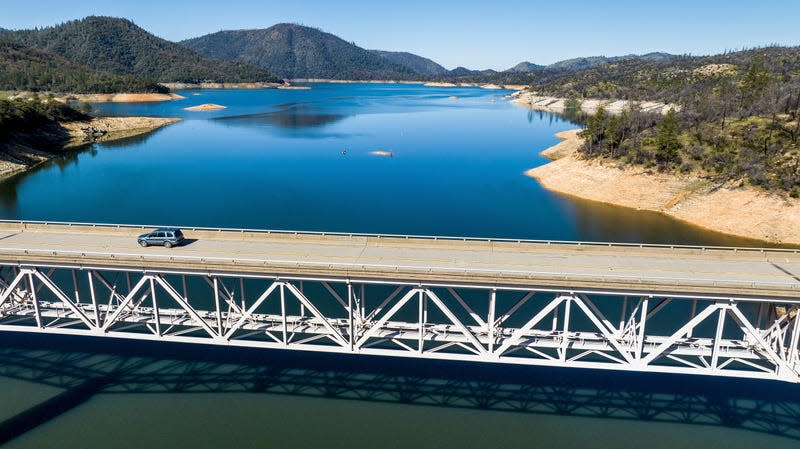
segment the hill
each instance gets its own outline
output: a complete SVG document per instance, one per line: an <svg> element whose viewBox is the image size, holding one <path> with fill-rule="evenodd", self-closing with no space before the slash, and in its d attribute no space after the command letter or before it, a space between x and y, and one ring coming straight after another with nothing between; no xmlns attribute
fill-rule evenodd
<svg viewBox="0 0 800 449"><path fill-rule="evenodd" d="M540 65L525 61L524 61L505 71L507 72L518 73L524 73L536 71L543 69L545 67Z"/></svg>
<svg viewBox="0 0 800 449"><path fill-rule="evenodd" d="M424 75L443 75L448 73L448 70L434 61L408 52L396 52L376 50L368 50L371 52L389 60L407 67L416 73Z"/></svg>
<svg viewBox="0 0 800 449"><path fill-rule="evenodd" d="M202 56L178 44L159 38L137 26L131 21L117 18L93 16L51 27L5 33L6 37L19 44L53 53L70 62L96 70L121 75L152 79L161 82L261 82L278 81L275 77L266 71L243 63L216 60Z"/></svg>
<svg viewBox="0 0 800 449"><path fill-rule="evenodd" d="M278 24L266 29L223 31L183 41L180 44L205 56L231 61L237 61L262 68L283 78L352 79L413 79L418 75L411 69L390 59L361 48L332 34L316 29L294 24Z"/></svg>
<svg viewBox="0 0 800 449"><path fill-rule="evenodd" d="M628 60L641 61L667 61L677 56L661 52L654 52L641 55L628 55L611 57L599 56L583 57L564 60L548 65L547 68L557 70L580 70Z"/></svg>
<svg viewBox="0 0 800 449"><path fill-rule="evenodd" d="M568 98L578 105L584 98L655 100L677 104L681 111L661 117L645 114L639 111L628 111L620 116L612 116L601 111L589 120L582 153L585 157L617 159L625 163L657 168L663 171L694 173L723 182L735 182L788 193L800 198L800 47L766 47L711 56L683 56L664 59L629 59L576 71L550 70L530 74L531 88L539 94Z"/></svg>
<svg viewBox="0 0 800 449"><path fill-rule="evenodd" d="M133 92L165 92L169 90L151 80L138 77L116 75L105 71L95 70L68 60L49 52L0 39L0 90L21 91L42 91L80 93Z"/></svg>

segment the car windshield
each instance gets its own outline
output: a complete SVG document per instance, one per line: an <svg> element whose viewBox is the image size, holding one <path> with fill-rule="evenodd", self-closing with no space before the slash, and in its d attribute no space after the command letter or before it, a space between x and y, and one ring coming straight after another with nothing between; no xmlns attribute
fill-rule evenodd
<svg viewBox="0 0 800 449"><path fill-rule="evenodd" d="M177 231L175 231L175 237L183 237L183 235L181 231L179 230Z"/></svg>

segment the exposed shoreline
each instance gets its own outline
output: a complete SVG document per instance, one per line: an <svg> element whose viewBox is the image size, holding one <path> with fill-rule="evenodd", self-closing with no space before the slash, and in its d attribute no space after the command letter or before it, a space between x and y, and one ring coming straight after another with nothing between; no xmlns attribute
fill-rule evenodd
<svg viewBox="0 0 800 449"><path fill-rule="evenodd" d="M172 90L183 90L206 89L243 89L247 90L260 89L279 88L287 85L282 83L268 82L231 83L220 83L207 82L203 83L161 83L159 84Z"/></svg>
<svg viewBox="0 0 800 449"><path fill-rule="evenodd" d="M774 244L800 245L800 200L746 186L742 187L731 183L719 184L698 176L660 173L641 167L625 167L613 161L580 159L576 152L582 142L574 130L556 135L564 141L545 150L540 154L554 161L528 171L524 174L537 180L544 188L561 194L623 207L658 212L701 228L713 231Z"/></svg>
<svg viewBox="0 0 800 449"><path fill-rule="evenodd" d="M160 102L182 99L186 98L174 93L115 93L113 94L71 94L66 97L67 100L84 102L89 103L137 103Z"/></svg>
<svg viewBox="0 0 800 449"><path fill-rule="evenodd" d="M58 138L67 140L62 145L54 144L52 148L43 150L20 142L8 144L3 157L0 161L0 180L31 169L47 161L84 145L99 142L109 142L145 134L165 126L182 121L178 118L126 117L99 117L83 122L74 122L60 123L57 131L50 130L49 134L66 134Z"/></svg>
<svg viewBox="0 0 800 449"><path fill-rule="evenodd" d="M345 80L323 79L292 79L291 82L296 83L319 83L342 84L394 84L417 85L421 85L425 87L477 87L494 90L512 90L521 91L527 88L527 85L502 85L490 83L461 83L421 81L421 80L414 81L402 80Z"/></svg>
<svg viewBox="0 0 800 449"><path fill-rule="evenodd" d="M55 100L64 103L69 103L75 101L87 103L139 103L158 102L184 99L184 97L174 93L110 93L88 94L62 93L52 93ZM40 97L45 96L51 93L45 92L36 93L24 91L15 93L9 98L29 98L35 95Z"/></svg>
<svg viewBox="0 0 800 449"><path fill-rule="evenodd" d="M662 114L666 114L670 109L681 110L678 105L652 101L611 100L597 99L583 99L579 101L581 105L581 111L587 114L594 115L601 106L610 114L620 114L624 109L628 109L634 105L638 106L642 111ZM568 99L564 98L547 96L541 96L531 92L519 92L514 94L515 97L512 102L535 110L562 114L566 112Z"/></svg>

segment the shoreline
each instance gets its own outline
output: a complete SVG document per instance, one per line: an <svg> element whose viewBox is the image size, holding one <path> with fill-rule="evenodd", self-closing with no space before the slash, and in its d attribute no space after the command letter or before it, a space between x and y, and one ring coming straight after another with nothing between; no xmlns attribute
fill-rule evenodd
<svg viewBox="0 0 800 449"><path fill-rule="evenodd" d="M415 81L403 80L346 80L324 79L291 79L290 83L318 83L341 84L392 84L415 85L421 85L424 87L477 87L492 90L507 90L524 91L528 86L526 85L508 85L489 83L458 83L435 81L425 81L419 80Z"/></svg>
<svg viewBox="0 0 800 449"><path fill-rule="evenodd" d="M581 112L591 115L596 114L599 108L603 107L607 113L616 115L621 114L624 109L628 109L634 105L638 106L642 111L655 113L665 115L671 108L680 111L679 105L651 101L616 100L612 99L579 99ZM534 110L562 114L566 112L568 99L566 98L547 96L542 96L529 92L518 92L513 94L515 98L511 100L514 103Z"/></svg>
<svg viewBox="0 0 800 449"><path fill-rule="evenodd" d="M272 82L258 82L236 83L224 83L206 82L204 83L159 83L160 85L172 90L191 90L214 89L238 89L249 90L262 89L279 88L288 84Z"/></svg>
<svg viewBox="0 0 800 449"><path fill-rule="evenodd" d="M68 93L40 92L37 93L25 91L21 91L13 94L8 97L12 99L21 98L30 98L35 95L41 96L53 95L54 100L67 104L74 101L89 103L145 103L169 101L183 99L186 98L174 93L107 93L85 94Z"/></svg>
<svg viewBox="0 0 800 449"><path fill-rule="evenodd" d="M15 175L32 169L52 159L86 145L94 143L111 142L149 133L161 128L182 121L178 118L126 117L95 117L88 121L59 123L59 128L56 132L66 134L67 140L57 149L41 150L20 142L10 144L3 159L0 159L0 181ZM58 147L55 143L53 148Z"/></svg>
<svg viewBox="0 0 800 449"><path fill-rule="evenodd" d="M750 187L741 187L732 183L719 184L698 176L660 173L641 167L624 167L612 161L579 159L576 153L582 141L576 134L577 129L557 134L563 141L539 153L552 161L527 171L525 175L535 179L547 190L569 196L633 209L657 212L701 228L711 231L773 244L800 245L800 200Z"/></svg>

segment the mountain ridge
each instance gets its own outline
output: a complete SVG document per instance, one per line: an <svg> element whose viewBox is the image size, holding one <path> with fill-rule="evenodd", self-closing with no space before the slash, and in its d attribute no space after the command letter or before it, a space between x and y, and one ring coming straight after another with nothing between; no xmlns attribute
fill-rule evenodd
<svg viewBox="0 0 800 449"><path fill-rule="evenodd" d="M318 29L290 23L280 23L264 29L225 30L182 41L178 43L203 55L229 61L237 61L263 68L283 78L350 79L412 79L417 75L410 69L387 58L369 51L330 33Z"/></svg>
<svg viewBox="0 0 800 449"><path fill-rule="evenodd" d="M276 77L262 69L235 62L219 61L202 56L175 43L159 38L126 19L101 16L91 16L66 22L55 26L30 30L19 30L1 34L19 44L37 48L57 55L76 64L118 75L139 77L153 79L159 82L259 82L279 81Z"/></svg>

